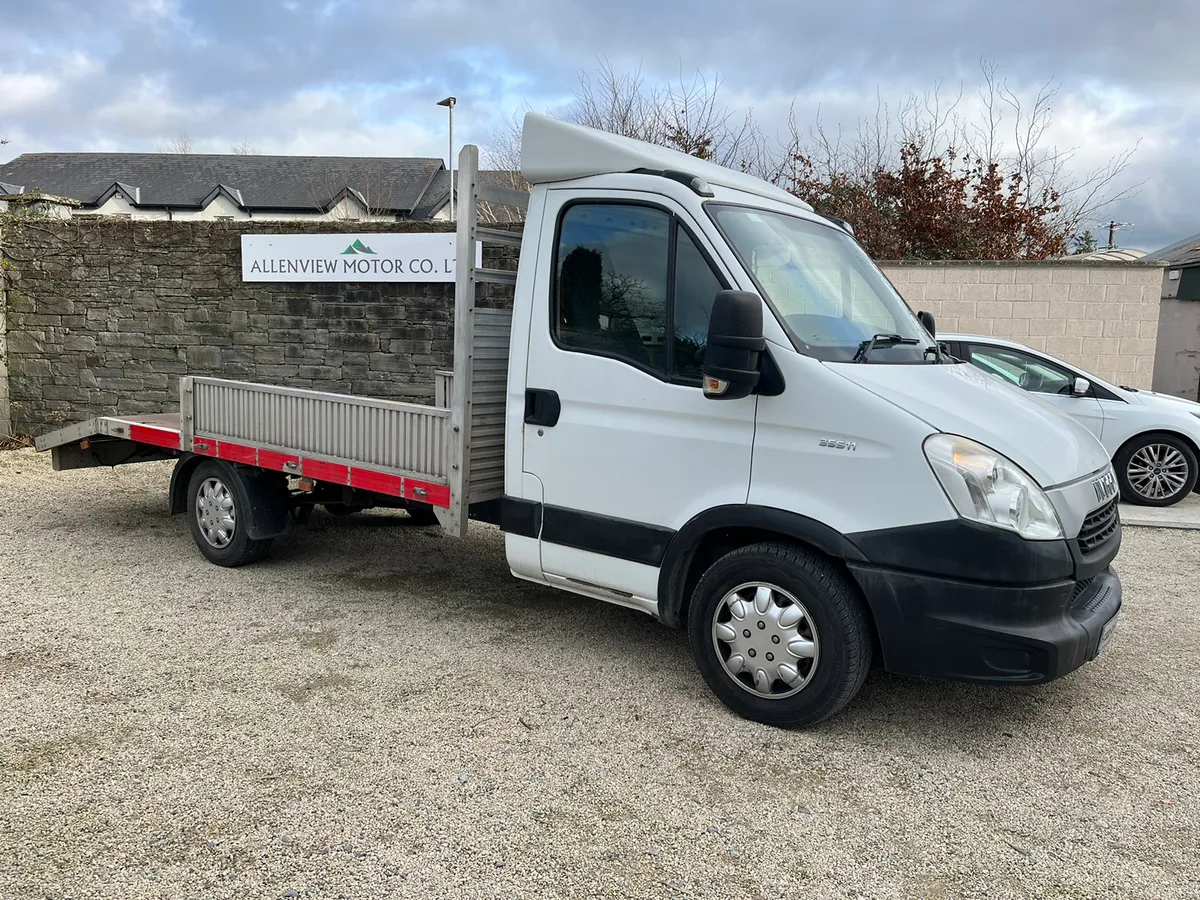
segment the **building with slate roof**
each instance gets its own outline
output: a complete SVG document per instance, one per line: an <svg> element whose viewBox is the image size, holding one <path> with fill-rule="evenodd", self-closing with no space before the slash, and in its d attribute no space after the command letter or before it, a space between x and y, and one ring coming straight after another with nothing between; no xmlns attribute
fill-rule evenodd
<svg viewBox="0 0 1200 900"><path fill-rule="evenodd" d="M1161 261L1167 268L1166 276L1167 284L1164 297L1188 301L1200 301L1200 234L1195 234L1178 242L1147 254L1147 259Z"/></svg>
<svg viewBox="0 0 1200 900"><path fill-rule="evenodd" d="M408 219L440 219L448 217L448 173L442 161L436 158L326 157L152 153L30 153L0 165L0 195L12 196L37 193L76 200L73 215L102 214L142 219L221 220L297 220L388 221Z"/></svg>

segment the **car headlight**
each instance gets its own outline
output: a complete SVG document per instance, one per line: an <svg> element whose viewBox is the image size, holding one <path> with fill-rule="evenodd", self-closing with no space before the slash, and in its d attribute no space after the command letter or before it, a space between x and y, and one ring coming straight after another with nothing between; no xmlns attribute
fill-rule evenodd
<svg viewBox="0 0 1200 900"><path fill-rule="evenodd" d="M966 519L1012 531L1027 539L1046 540L1061 538L1063 533L1057 514L1046 493L1015 463L992 450L967 438L946 434L934 434L924 442L924 451L934 473L959 515Z"/></svg>

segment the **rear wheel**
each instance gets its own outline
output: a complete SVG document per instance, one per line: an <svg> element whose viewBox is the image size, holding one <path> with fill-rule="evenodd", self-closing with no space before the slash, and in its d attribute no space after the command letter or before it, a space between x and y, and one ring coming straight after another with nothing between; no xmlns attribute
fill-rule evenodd
<svg viewBox="0 0 1200 900"><path fill-rule="evenodd" d="M224 463L208 460L196 467L189 482L187 511L191 533L201 553L213 563L227 567L241 566L255 561L262 557L270 547L272 539L256 540L249 538L247 518L249 514L245 488L236 469Z"/></svg>
<svg viewBox="0 0 1200 900"><path fill-rule="evenodd" d="M689 636L695 660L711 690L733 711L748 719L780 727L803 727L815 724L843 709L858 692L870 669L872 650L870 624L859 592L841 567L814 551L788 544L761 543L733 551L715 562L698 582L689 613Z"/></svg>
<svg viewBox="0 0 1200 900"><path fill-rule="evenodd" d="M1200 471L1195 453L1187 443L1172 435L1162 433L1139 436L1121 448L1113 460L1123 500L1138 505L1163 507L1172 505L1187 497L1196 487Z"/></svg>

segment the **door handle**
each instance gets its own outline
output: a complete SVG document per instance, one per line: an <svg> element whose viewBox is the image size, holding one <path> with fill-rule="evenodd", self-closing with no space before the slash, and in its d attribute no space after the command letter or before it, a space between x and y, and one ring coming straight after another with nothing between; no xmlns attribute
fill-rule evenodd
<svg viewBox="0 0 1200 900"><path fill-rule="evenodd" d="M525 396L525 411L524 420L525 424L553 427L557 422L561 412L561 404L557 392L552 390L527 388Z"/></svg>

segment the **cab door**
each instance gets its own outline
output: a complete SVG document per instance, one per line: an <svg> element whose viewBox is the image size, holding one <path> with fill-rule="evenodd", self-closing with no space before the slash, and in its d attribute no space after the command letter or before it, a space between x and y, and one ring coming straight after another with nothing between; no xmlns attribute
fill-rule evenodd
<svg viewBox="0 0 1200 900"><path fill-rule="evenodd" d="M701 229L681 206L662 196L637 192L550 190L541 231L550 238L541 245L529 341L523 453L524 472L541 483L540 557L544 578L595 593L597 588L651 602L657 598L658 567L674 532L700 511L714 506L745 503L748 495L756 397L721 402L703 397L700 378L710 310L716 293L731 284Z"/></svg>

